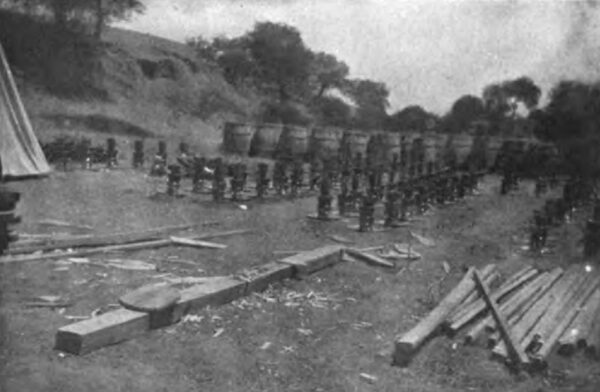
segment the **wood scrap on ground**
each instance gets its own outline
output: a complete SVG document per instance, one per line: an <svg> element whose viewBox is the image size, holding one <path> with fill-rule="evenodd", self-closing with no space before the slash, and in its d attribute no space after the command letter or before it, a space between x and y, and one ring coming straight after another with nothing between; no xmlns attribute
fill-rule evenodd
<svg viewBox="0 0 600 392"><path fill-rule="evenodd" d="M205 222L198 224L187 224L154 228L145 230L128 232L99 235L89 235L65 237L54 237L29 245L20 245L17 243L9 249L8 254L20 254L51 250L75 248L107 246L154 240L160 239L166 235L173 232L188 230L197 226L206 226L215 222Z"/></svg>
<svg viewBox="0 0 600 392"><path fill-rule="evenodd" d="M395 264L384 259L371 253L363 252L357 249L352 248L348 248L343 251L348 254L354 258L375 266L390 268L394 268Z"/></svg>
<svg viewBox="0 0 600 392"><path fill-rule="evenodd" d="M66 257L76 257L119 251L128 251L163 247L168 246L173 244L170 238L150 241L137 242L125 244L85 249L81 249L71 252L56 252L39 254L25 255L17 255L5 257L0 257L0 264L22 262L47 260ZM248 233L251 230L241 229L206 234L194 236L193 239L197 240L229 236Z"/></svg>

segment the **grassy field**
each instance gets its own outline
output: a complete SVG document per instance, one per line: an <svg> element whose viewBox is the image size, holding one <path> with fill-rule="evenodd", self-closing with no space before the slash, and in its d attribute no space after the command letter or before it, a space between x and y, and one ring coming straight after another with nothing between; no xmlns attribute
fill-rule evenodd
<svg viewBox="0 0 600 392"><path fill-rule="evenodd" d="M64 264L64 260L1 265L2 304L1 308L2 336L0 391L189 391L193 390L232 391L596 391L600 381L599 365L580 355L568 359L554 356L549 372L533 376L512 376L503 364L489 358L487 348L462 346L460 336L453 340L440 336L428 341L407 369L390 366L393 337L413 326L459 281L466 267L496 263L504 276L528 262L543 268L577 262L579 223L573 223L553 234L553 252L536 260L519 250L526 240L526 222L533 208L544 201L533 197L531 184L523 184L518 194L498 197L498 178L487 177L479 196L433 211L411 229L436 241L433 247L416 246L423 259L387 271L357 263L343 263L301 280L293 280L274 285L262 296L251 296L218 308L204 309L179 324L147 333L133 340L78 357L52 350L56 329L70 322L65 315L87 316L96 308L116 303L118 296L143 284L160 280L160 276L168 272L181 276L223 275L276 259L273 250L304 250L331 243L330 234L344 235L363 247L407 240L407 230L361 234L347 228L348 222L323 223L307 220L305 215L316 210L315 198L258 203L250 202L246 211L233 204L214 205L206 195L170 199L157 193L164 192L164 179L154 179L126 168L107 172L57 172L47 179L14 184L23 192L21 233L47 233L49 229L35 223L42 219L57 219L94 227L94 232L107 233L176 224L218 221L218 226L194 229L194 233L250 227L253 233L220 240L229 246L224 250L203 250L173 247L130 253L91 257L99 262L112 258L130 258L156 264L157 271L128 271L89 264ZM23 307L25 300L41 295L61 295L74 304L64 311ZM370 382L360 377L361 372L377 377ZM452 267L448 276L441 265L444 260Z"/></svg>

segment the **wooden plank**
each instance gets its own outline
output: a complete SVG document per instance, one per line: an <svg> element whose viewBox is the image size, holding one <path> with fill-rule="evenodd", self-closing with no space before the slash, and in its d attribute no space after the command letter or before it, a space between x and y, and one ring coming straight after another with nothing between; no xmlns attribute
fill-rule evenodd
<svg viewBox="0 0 600 392"><path fill-rule="evenodd" d="M578 289L590 282L587 275L577 274L570 285L565 285L564 289L560 290L557 287L557 291L555 294L555 299L547 310L532 329L527 334L524 338L522 343L524 347L528 347L533 340L540 343L545 341L557 323L557 320L561 319L573 297L578 293Z"/></svg>
<svg viewBox="0 0 600 392"><path fill-rule="evenodd" d="M247 283L241 280L231 277L226 277L222 279L215 280L205 284L195 285L180 291L181 297L174 307L160 314L155 315L157 323L167 325L177 322L188 312L208 306L219 306L233 301L245 295L247 291Z"/></svg>
<svg viewBox="0 0 600 392"><path fill-rule="evenodd" d="M35 261L48 260L67 257L79 257L102 253L106 253L116 251L130 251L144 249L156 248L168 246L172 244L171 239L159 239L161 240L147 241L135 243L85 249L81 249L73 252L65 253L59 252L42 254L24 255L20 255L5 257L0 257L0 264ZM233 230L229 231L205 234L193 237L196 239L204 239L235 235L249 232L249 230Z"/></svg>
<svg viewBox="0 0 600 392"><path fill-rule="evenodd" d="M502 304L500 304L500 311L509 316L508 323L511 324L511 315L519 309L526 305L531 301L535 302L544 293L562 276L563 272L562 268L556 268L549 273L545 272L541 274L530 283L517 292ZM465 343L471 343L477 340L483 331L493 331L495 326L493 315L488 315L472 327L465 337Z"/></svg>
<svg viewBox="0 0 600 392"><path fill-rule="evenodd" d="M559 353L563 355L572 355L578 348L587 346L587 338L592 327L595 315L600 311L600 289L597 289L590 297L584 306L573 321L565 331L558 341L559 347Z"/></svg>
<svg viewBox="0 0 600 392"><path fill-rule="evenodd" d="M367 262L369 264L376 266L390 268L394 268L395 264L379 257L375 255L363 252L359 250L351 248L348 248L343 251L356 259Z"/></svg>
<svg viewBox="0 0 600 392"><path fill-rule="evenodd" d="M449 315L447 320L449 320L464 312L465 308L481 298L477 290L475 290L457 306L453 312ZM486 281L488 285L493 285L500 275L495 271L488 275L482 274L483 277Z"/></svg>
<svg viewBox="0 0 600 392"><path fill-rule="evenodd" d="M333 265L341 261L343 246L339 245L328 245L304 252L279 260L282 263L294 266L298 274L302 276L307 275L316 271Z"/></svg>
<svg viewBox="0 0 600 392"><path fill-rule="evenodd" d="M29 246L15 246L11 248L7 254L17 254L32 253L40 251L74 248L107 246L160 239L164 235L171 232L187 230L199 225L189 224L169 226L146 230L129 232L101 235L89 235L65 238L57 238L49 239L40 244L36 244Z"/></svg>
<svg viewBox="0 0 600 392"><path fill-rule="evenodd" d="M460 303L475 289L475 284L472 278L475 269L471 267L460 281L433 310L416 325L406 333L396 339L393 361L396 366L406 366L410 361L420 346L440 325L454 309ZM484 267L484 271L495 268L494 264Z"/></svg>
<svg viewBox="0 0 600 392"><path fill-rule="evenodd" d="M189 238L171 236L169 237L173 244L178 245L194 247L202 248L217 249L223 249L227 248L227 245L221 244L205 241L197 240Z"/></svg>
<svg viewBox="0 0 600 392"><path fill-rule="evenodd" d="M247 283L245 295L247 295L253 292L260 292L265 290L270 284L287 279L292 278L294 273L294 268L292 265L276 262L271 262L239 272L234 277Z"/></svg>
<svg viewBox="0 0 600 392"><path fill-rule="evenodd" d="M459 305L455 309L448 317L444 323L444 327L446 331L450 321L451 320L458 315L464 314L473 304L481 300L482 300L478 292L475 290ZM500 275L496 270L494 272L486 276L482 275L482 277L488 286L488 287L495 283L500 277Z"/></svg>
<svg viewBox="0 0 600 392"><path fill-rule="evenodd" d="M541 289L551 278L549 273L542 273L540 276L528 285L524 287L505 301L500 304L500 311L508 315L510 325L510 317L518 309L525 305L537 291L541 291ZM491 333L496 332L499 340L500 338L499 333L497 333L495 322L492 315L488 314L469 331L465 339L465 343L473 342L484 331Z"/></svg>
<svg viewBox="0 0 600 392"><path fill-rule="evenodd" d="M146 285L127 293L119 298L119 303L124 307L131 310L146 312L160 311L175 304L179 300L181 296L178 290L169 285L162 283L156 283L154 284Z"/></svg>
<svg viewBox="0 0 600 392"><path fill-rule="evenodd" d="M77 355L81 355L102 347L118 343L132 338L148 330L149 330L149 317L148 313L134 311L126 309L118 309L99 316L62 327L58 330L55 336L55 349Z"/></svg>
<svg viewBox="0 0 600 392"><path fill-rule="evenodd" d="M509 321L513 327L516 335L521 347L526 348L529 346L537 331L536 326L546 322L551 319L557 317L557 312L561 309L563 304L570 298L569 291L574 287L582 282L583 276L575 274L570 274L565 276L560 280L537 301L528 309L524 309L517 314ZM493 354L497 356L504 357L508 356L508 349L504 342L500 342L493 350Z"/></svg>
<svg viewBox="0 0 600 392"><path fill-rule="evenodd" d="M537 368L542 369L547 367L546 359L553 349L560 337L575 318L580 311L584 304L592 294L598 287L600 281L597 276L587 282L590 284L585 284L579 287L578 293L574 295L572 299L564 308L558 323L554 325L545 332L545 335L540 336L539 342L542 346L533 354L532 359L534 364Z"/></svg>
<svg viewBox="0 0 600 392"><path fill-rule="evenodd" d="M585 351L588 356L598 359L600 352L600 313L596 313L590 332L586 341L586 346Z"/></svg>
<svg viewBox="0 0 600 392"><path fill-rule="evenodd" d="M453 318L447 328L451 333L455 333L466 324L486 310L486 303L484 299L480 298L468 306L464 308L464 311ZM511 292L533 278L537 275L537 271L533 269L524 274L518 274L516 279L511 278L504 284L499 287L496 291L492 293L492 299L496 304L503 298ZM484 281L488 287L489 283L486 282L484 277Z"/></svg>
<svg viewBox="0 0 600 392"><path fill-rule="evenodd" d="M521 347L512 330L508 325L505 317L500 310L483 279L476 270L474 272L473 276L478 286L482 296L490 310L496 322L503 337L505 343L509 349L510 356L515 366L519 367L525 364L529 363L529 359Z"/></svg>

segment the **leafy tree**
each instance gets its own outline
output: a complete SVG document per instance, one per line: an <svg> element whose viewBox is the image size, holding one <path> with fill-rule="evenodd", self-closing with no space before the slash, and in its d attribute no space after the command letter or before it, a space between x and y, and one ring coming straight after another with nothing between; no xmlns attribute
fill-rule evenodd
<svg viewBox="0 0 600 392"><path fill-rule="evenodd" d="M519 102L523 104L529 111L533 110L538 104L541 93L540 89L529 77L521 77L516 79L503 82L499 84L493 84L486 86L483 92L483 101L490 117L494 120L498 120L510 115L511 119L515 117Z"/></svg>
<svg viewBox="0 0 600 392"><path fill-rule="evenodd" d="M535 132L537 136L545 140L554 142L574 174L590 178L597 178L600 174L600 134L598 130L600 126L600 84L594 84L590 85L574 81L562 81L551 90L549 104L542 110L535 110L531 112L529 117L536 122Z"/></svg>
<svg viewBox="0 0 600 392"><path fill-rule="evenodd" d="M121 20L128 19L132 14L143 12L145 8L141 0L6 0L0 5L22 10L28 13L33 14L46 12L51 14L57 27L67 30L69 22L74 21L84 25L86 21L89 18L94 20L94 36L100 38L105 25L115 20Z"/></svg>
<svg viewBox="0 0 600 392"><path fill-rule="evenodd" d="M344 62L340 61L333 55L322 52L313 54L310 66L310 72L312 81L316 86L315 90L316 92L315 97L318 98L322 97L325 92L332 88L342 88L349 73L349 67Z"/></svg>
<svg viewBox="0 0 600 392"><path fill-rule="evenodd" d="M96 20L94 34L97 39L100 39L104 28L107 24L117 20L128 20L133 14L144 12L145 7L141 0L81 0L81 2L89 4ZM68 1L66 0L57 0L60 1Z"/></svg>
<svg viewBox="0 0 600 392"><path fill-rule="evenodd" d="M269 22L256 23L253 30L248 35L248 48L257 67L257 71L263 83L263 90L275 89L280 101L285 101L290 99L305 87L309 76L312 57L311 51L305 46L299 31L295 28L287 25Z"/></svg>
<svg viewBox="0 0 600 392"><path fill-rule="evenodd" d="M389 97L389 91L384 83L377 82L367 79L352 79L347 81L342 91L352 98L357 106L354 122L355 126L362 129L375 129L383 127L387 118L387 114L386 110L389 106L388 95Z"/></svg>
<svg viewBox="0 0 600 392"><path fill-rule="evenodd" d="M315 99L312 103L312 110L321 125L327 125L341 127L347 127L351 126L352 112L350 106L341 99L337 97L326 95L315 98Z"/></svg>
<svg viewBox="0 0 600 392"><path fill-rule="evenodd" d="M424 131L432 127L438 120L437 116L424 110L421 106L415 105L405 107L404 109L398 111L390 116L387 122L387 129L394 131L405 131L409 130L416 131Z"/></svg>

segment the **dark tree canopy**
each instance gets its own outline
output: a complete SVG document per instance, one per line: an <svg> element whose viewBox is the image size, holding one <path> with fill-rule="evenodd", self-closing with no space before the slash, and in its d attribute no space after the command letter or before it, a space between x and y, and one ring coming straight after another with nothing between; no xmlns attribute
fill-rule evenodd
<svg viewBox="0 0 600 392"><path fill-rule="evenodd" d="M436 123L438 119L434 114L428 112L420 106L416 105L412 105L406 107L390 116L387 122L387 129L394 131L425 131L432 127L432 125Z"/></svg>
<svg viewBox="0 0 600 392"><path fill-rule="evenodd" d="M486 111L491 119L498 120L507 116L515 117L519 103L523 104L527 110L531 111L537 106L541 93L540 89L529 77L521 77L516 79L507 81L497 84L492 84L485 87L483 93L483 99Z"/></svg>
<svg viewBox="0 0 600 392"><path fill-rule="evenodd" d="M535 123L535 132L538 137L548 141L554 142L563 155L570 168L574 174L590 178L597 178L600 174L600 115L600 84L594 84L590 85L574 81L563 81L554 87L550 94L550 100L547 106L542 110L535 110L530 113L530 117Z"/></svg>
<svg viewBox="0 0 600 392"><path fill-rule="evenodd" d="M389 106L388 98L389 92L385 84L366 79L353 79L348 81L343 90L346 93L353 99L357 107L354 123L356 127L363 129L378 129L382 128L387 118L387 114L386 110Z"/></svg>
<svg viewBox="0 0 600 392"><path fill-rule="evenodd" d="M298 30L293 27L282 24L265 22L257 23L252 31L248 35L248 48L256 64L258 73L265 84L274 86L282 102L293 97L294 93L306 85L310 72L310 66L312 59L312 53L306 47Z"/></svg>

